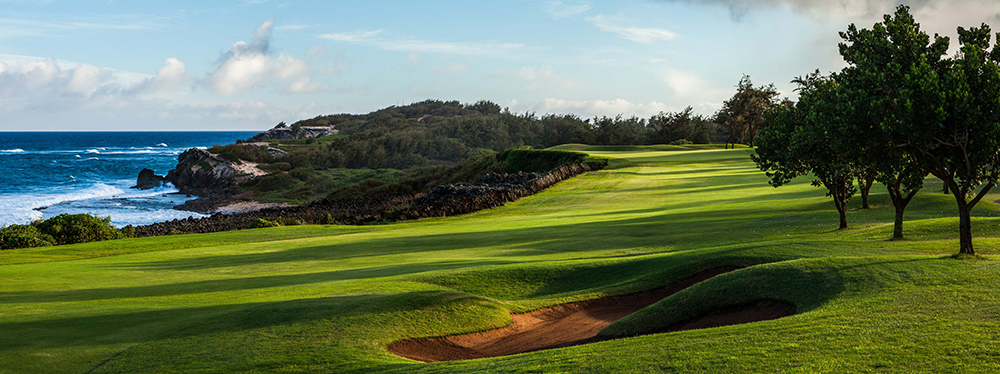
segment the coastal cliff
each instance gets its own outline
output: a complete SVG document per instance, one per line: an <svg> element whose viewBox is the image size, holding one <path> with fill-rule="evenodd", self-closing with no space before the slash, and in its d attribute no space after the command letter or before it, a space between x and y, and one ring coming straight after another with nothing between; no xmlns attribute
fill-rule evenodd
<svg viewBox="0 0 1000 374"><path fill-rule="evenodd" d="M182 193L203 196L215 196L225 192L237 184L268 173L258 168L257 164L241 160L231 161L223 158L204 149L193 148L178 155L178 163L175 169L169 171L165 179L170 182Z"/></svg>

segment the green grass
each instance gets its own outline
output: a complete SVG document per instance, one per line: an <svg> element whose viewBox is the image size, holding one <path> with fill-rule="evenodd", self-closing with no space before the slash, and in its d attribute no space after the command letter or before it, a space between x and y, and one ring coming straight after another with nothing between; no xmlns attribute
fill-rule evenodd
<svg viewBox="0 0 1000 374"><path fill-rule="evenodd" d="M906 240L889 241L893 210L881 186L872 191L872 209L862 212L859 201L852 201L848 229L839 231L832 202L805 178L775 190L749 160L748 150L700 146L598 147L560 146L612 159L607 169L564 181L542 193L501 207L468 215L373 226L296 226L207 234L121 240L0 253L0 373L111 372L717 372L997 372L1000 363L1000 263L994 258L1000 239L1000 211L995 194L974 210L975 244L983 259L957 259L957 220L952 197L940 194L940 183L931 180L907 210ZM589 345L472 361L427 364L396 357L384 349L395 340L486 330L508 324L510 311L521 312L565 302L658 288L697 272L723 264L746 267L693 286L610 326L602 334L609 337L634 336ZM772 321L677 333L652 334L671 324L719 307L762 298L784 299L796 305L797 315Z"/></svg>

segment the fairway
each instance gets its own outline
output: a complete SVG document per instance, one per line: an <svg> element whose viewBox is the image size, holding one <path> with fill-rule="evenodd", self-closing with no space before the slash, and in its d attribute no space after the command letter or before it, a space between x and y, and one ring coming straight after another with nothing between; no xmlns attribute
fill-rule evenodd
<svg viewBox="0 0 1000 374"><path fill-rule="evenodd" d="M607 169L568 179L539 194L493 209L461 216L365 226L294 226L205 234L133 239L0 252L0 373L385 372L985 372L1000 372L1000 268L994 256L1000 241L1000 196L988 196L973 212L973 232L979 259L958 259L958 220L953 197L941 194L941 182L930 178L906 211L905 240L890 241L894 210L882 185L872 187L871 210L861 210L859 197L849 204L849 229L837 230L837 213L831 200L805 176L776 190L749 159L750 150L697 146L604 147L558 146L612 159ZM611 341L488 359L427 363L397 357L385 348L399 340L484 331L510 324L511 315L565 303L661 288L698 272L723 266L742 267L692 286L609 326L599 335ZM796 315L765 322L659 334L665 328L726 307L765 299L782 300L795 305Z"/></svg>

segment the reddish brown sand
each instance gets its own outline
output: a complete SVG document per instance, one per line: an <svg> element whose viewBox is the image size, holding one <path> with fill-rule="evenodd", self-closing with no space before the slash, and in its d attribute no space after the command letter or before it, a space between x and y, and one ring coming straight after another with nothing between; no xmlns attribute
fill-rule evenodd
<svg viewBox="0 0 1000 374"><path fill-rule="evenodd" d="M738 267L718 267L701 272L658 290L635 294L562 305L522 314L512 314L513 322L509 326L484 332L434 338L405 340L389 345L388 350L400 356L425 362L448 361L500 356L590 343L599 331L613 322L694 284L719 274L738 269ZM728 308L711 313L701 318L673 326L667 331L673 331L720 326L779 318L794 313L794 307L782 301L763 300L755 303Z"/></svg>

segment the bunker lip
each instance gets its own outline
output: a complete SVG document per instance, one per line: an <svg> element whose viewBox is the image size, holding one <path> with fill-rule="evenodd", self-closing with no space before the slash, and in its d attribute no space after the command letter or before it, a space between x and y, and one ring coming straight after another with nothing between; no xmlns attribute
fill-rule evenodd
<svg viewBox="0 0 1000 374"><path fill-rule="evenodd" d="M598 332L615 321L699 282L741 268L734 266L723 266L702 271L663 288L636 294L619 296L561 305L521 314L512 314L513 321L509 326L482 332L431 338L403 340L391 344L386 348L392 353L410 359L427 362L448 361L493 357L571 346L594 342ZM758 300L753 302L724 308L695 319L671 326L665 332L727 325L774 319L794 314L795 308L789 303L778 300Z"/></svg>

